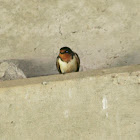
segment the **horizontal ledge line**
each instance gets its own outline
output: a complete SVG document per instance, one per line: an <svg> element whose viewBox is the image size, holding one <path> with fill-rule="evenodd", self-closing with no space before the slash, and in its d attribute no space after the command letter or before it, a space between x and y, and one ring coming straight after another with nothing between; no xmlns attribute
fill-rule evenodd
<svg viewBox="0 0 140 140"><path fill-rule="evenodd" d="M56 81L63 81L68 80L79 79L89 77L93 77L106 75L111 74L118 73L122 73L129 72L129 73L133 72L140 71L140 65L132 65L130 66L116 67L108 69L104 69L88 71L80 72L76 72L65 74L48 75L48 76L35 77L22 79L13 80L5 81L0 81L0 88L5 88L10 87L21 86L37 84L42 83L43 85L43 81L45 85L45 82L48 83Z"/></svg>

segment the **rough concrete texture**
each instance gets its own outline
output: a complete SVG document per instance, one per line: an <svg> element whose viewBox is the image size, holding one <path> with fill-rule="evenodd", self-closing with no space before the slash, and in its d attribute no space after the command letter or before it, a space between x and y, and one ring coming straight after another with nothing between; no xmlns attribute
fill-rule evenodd
<svg viewBox="0 0 140 140"><path fill-rule="evenodd" d="M10 62L9 63L7 62L3 62L1 63L0 64L0 81L8 80L19 79L26 78L26 77L22 70L20 69L14 64Z"/></svg>
<svg viewBox="0 0 140 140"><path fill-rule="evenodd" d="M17 61L23 69L23 72L27 73L28 77L51 74L57 73L55 66L55 62L59 49L63 46L68 46L78 53L81 59L81 71L92 69L98 69L134 64L140 64L140 13L139 11L140 7L140 0L75 0L38 0L0 0L0 60L12 59L16 59L12 61Z"/></svg>
<svg viewBox="0 0 140 140"><path fill-rule="evenodd" d="M139 109L140 103L139 101L140 97L140 65L136 66L126 67L87 72L72 73L68 74L25 79L1 82L0 87L0 140L63 140L134 140L139 140L140 136L140 113Z"/></svg>

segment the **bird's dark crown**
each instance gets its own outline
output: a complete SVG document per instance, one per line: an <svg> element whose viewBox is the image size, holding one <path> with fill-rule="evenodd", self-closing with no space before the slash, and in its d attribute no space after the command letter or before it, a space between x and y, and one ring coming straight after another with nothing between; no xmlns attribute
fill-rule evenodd
<svg viewBox="0 0 140 140"><path fill-rule="evenodd" d="M61 54L68 53L70 54L74 52L68 47L62 47L60 50L60 52Z"/></svg>

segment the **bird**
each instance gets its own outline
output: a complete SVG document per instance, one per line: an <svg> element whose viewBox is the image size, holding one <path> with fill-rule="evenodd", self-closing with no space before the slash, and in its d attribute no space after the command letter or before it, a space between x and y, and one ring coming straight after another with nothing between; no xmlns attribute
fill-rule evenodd
<svg viewBox="0 0 140 140"><path fill-rule="evenodd" d="M62 47L60 50L59 55L57 57L56 62L56 66L59 73L62 74L74 72L78 72L80 67L80 59L77 53L73 52L69 47Z"/></svg>

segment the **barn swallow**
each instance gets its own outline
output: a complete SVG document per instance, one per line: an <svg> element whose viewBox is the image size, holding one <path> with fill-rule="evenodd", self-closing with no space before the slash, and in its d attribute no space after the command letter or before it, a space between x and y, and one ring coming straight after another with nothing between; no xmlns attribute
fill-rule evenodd
<svg viewBox="0 0 140 140"><path fill-rule="evenodd" d="M62 47L60 50L60 52L56 60L56 65L57 69L61 74L73 72L78 72L80 67L80 60L78 55L76 55L78 54L74 52L68 47Z"/></svg>

